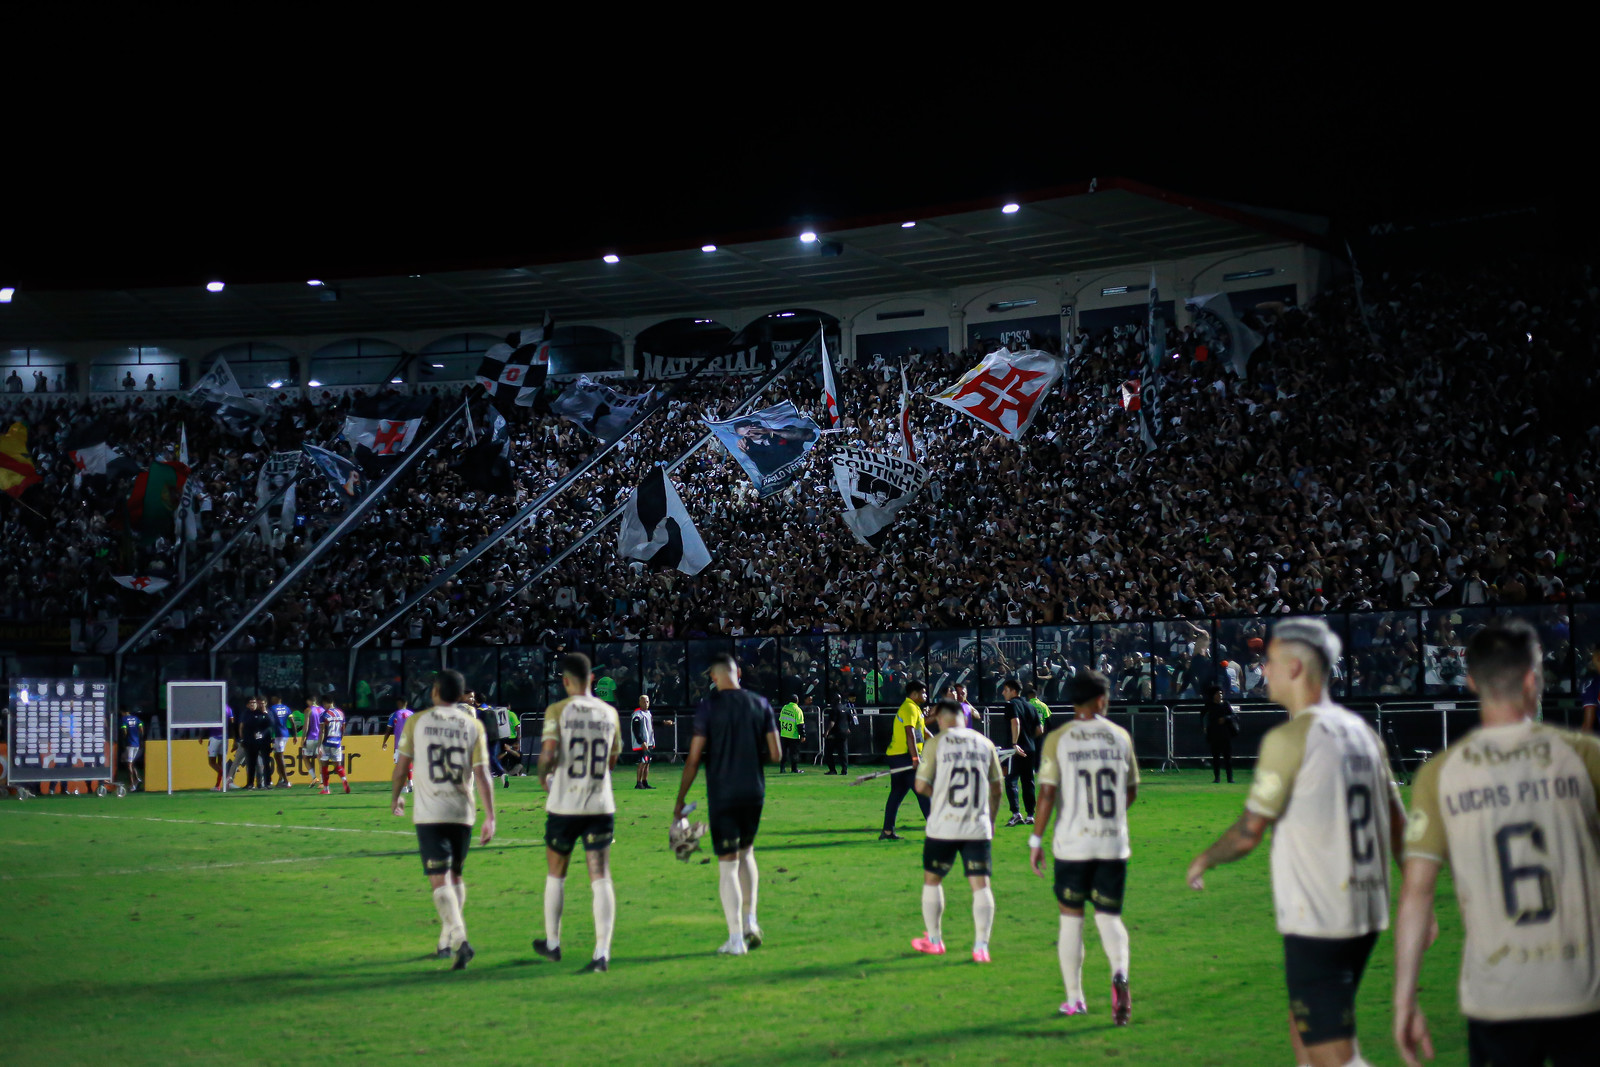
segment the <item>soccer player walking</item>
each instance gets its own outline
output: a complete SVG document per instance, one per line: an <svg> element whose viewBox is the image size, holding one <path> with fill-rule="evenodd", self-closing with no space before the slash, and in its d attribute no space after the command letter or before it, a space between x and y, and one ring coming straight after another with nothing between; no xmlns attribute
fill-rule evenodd
<svg viewBox="0 0 1600 1067"><path fill-rule="evenodd" d="M137 791L142 784L136 765L139 758L143 740L144 726L139 717L124 709L119 716L120 746L120 760L126 768L128 774L130 791Z"/></svg>
<svg viewBox="0 0 1600 1067"><path fill-rule="evenodd" d="M1364 1064L1356 1039L1354 998L1379 933L1388 925L1390 847L1405 831L1405 815L1383 743L1365 721L1331 700L1327 684L1342 649L1338 637L1320 620L1301 618L1279 623L1272 632L1265 672L1271 699L1286 708L1292 718L1264 736L1245 810L1236 823L1191 863L1187 876L1190 887L1201 891L1206 870L1241 858L1257 847L1268 825L1275 825L1270 863L1277 927L1283 936L1293 1047L1299 1064L1332 1067Z"/></svg>
<svg viewBox="0 0 1600 1067"><path fill-rule="evenodd" d="M330 774L337 773L347 795L351 791L343 760L342 744L346 720L345 713L331 699L329 705L323 709L321 727L322 731L319 755L321 762L321 795L330 793L328 786Z"/></svg>
<svg viewBox="0 0 1600 1067"><path fill-rule="evenodd" d="M732 654L720 653L713 658L710 669L715 691L697 705L694 732L673 811L674 824L682 817L685 800L703 761L706 765L710 832L719 870L719 887L729 938L717 951L722 954L739 956L762 943L763 933L757 919L758 868L752 852L763 809L765 780L761 760L780 763L782 754L775 713L766 698L740 687L740 670Z"/></svg>
<svg viewBox="0 0 1600 1067"><path fill-rule="evenodd" d="M291 784L288 778L284 754L289 739L295 736L295 724L291 709L280 701L275 699L268 709L272 730L272 752L278 777L276 788L288 788Z"/></svg>
<svg viewBox="0 0 1600 1067"><path fill-rule="evenodd" d="M402 790L419 755L425 762L425 773L416 777L413 816L424 870L442 926L435 958L454 958L453 969L462 970L475 954L467 938L463 912L466 896L463 871L476 812L474 785L482 795L485 813L479 844L486 846L494 838L496 821L492 781L489 776L487 750L482 728L470 710L460 704L466 684L459 671L439 671L432 689L433 707L409 717L399 740L391 783L391 810L396 817L405 815Z"/></svg>
<svg viewBox="0 0 1600 1067"><path fill-rule="evenodd" d="M974 962L990 963L988 948L996 908L990 882L992 870L992 842L1004 775L995 746L983 735L966 727L960 703L943 697L933 705L940 732L925 745L913 787L918 794L930 798L932 808L924 844L922 906L925 934L911 942L914 949L929 955L943 955L946 951L942 934L944 903L943 880L959 857L973 893L972 911L975 925Z"/></svg>
<svg viewBox="0 0 1600 1067"><path fill-rule="evenodd" d="M304 716L305 726L301 747L301 759L307 762L307 772L315 783L319 770L319 756L321 741L322 722L325 710L314 696L308 695Z"/></svg>
<svg viewBox="0 0 1600 1067"><path fill-rule="evenodd" d="M1595 1035L1600 1032L1600 896L1594 889L1600 882L1600 744L1592 737L1549 727L1537 722L1543 685L1542 652L1537 632L1524 620L1494 621L1471 638L1466 651L1468 686L1480 697L1482 725L1422 767L1413 788L1395 936L1394 1035L1406 1064L1417 1067L1420 1053L1432 1059L1431 1038L1416 997L1421 957L1437 930L1432 907L1440 866L1449 861L1466 933L1458 992L1466 1019L1471 1065L1575 1067L1596 1062Z"/></svg>
<svg viewBox="0 0 1600 1067"><path fill-rule="evenodd" d="M561 959L561 925L564 906L564 886L572 851L581 839L591 882L596 941L592 958L580 973L607 972L615 919L615 896L609 865L610 848L614 840L615 806L611 777L620 749L620 726L615 708L591 694L591 661L582 653L569 653L561 660L562 682L568 697L546 708L538 771L541 784L548 792L545 840L548 870L544 899L545 937L532 942L536 953L556 961Z"/></svg>
<svg viewBox="0 0 1600 1067"><path fill-rule="evenodd" d="M406 722L414 714L413 710L408 708L404 697L396 697L396 709L391 715L388 722L389 730L380 747L387 747L392 738L395 744L395 749L393 760L397 765L399 757L399 740L403 733ZM410 776L402 792L409 793L413 790Z"/></svg>
<svg viewBox="0 0 1600 1067"><path fill-rule="evenodd" d="M1081 1015L1087 1011L1082 981L1084 912L1087 903L1094 904L1097 927L1110 965L1113 1023L1125 1027L1132 1017L1129 984L1129 935L1121 918L1130 846L1127 811L1138 795L1139 773L1131 739L1127 731L1105 718L1110 692L1110 681L1098 671L1084 670L1072 678L1073 719L1047 735L1042 746L1036 831L1028 841L1033 872L1042 877L1043 838L1053 815L1058 815L1051 849L1054 859L1054 888L1060 909L1058 955L1067 997L1058 1010L1064 1015Z"/></svg>
<svg viewBox="0 0 1600 1067"><path fill-rule="evenodd" d="M630 729L632 748L636 762L636 789L653 789L648 780L649 767L655 743L652 717L650 711L650 699L646 694L639 697L639 705L631 714Z"/></svg>

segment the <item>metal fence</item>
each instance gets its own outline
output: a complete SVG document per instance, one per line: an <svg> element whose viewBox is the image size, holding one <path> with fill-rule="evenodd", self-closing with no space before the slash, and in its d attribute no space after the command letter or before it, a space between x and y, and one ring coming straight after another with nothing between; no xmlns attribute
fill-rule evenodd
<svg viewBox="0 0 1600 1067"><path fill-rule="evenodd" d="M573 641L596 664L596 694L629 711L646 695L661 718L689 711L710 688L706 670L713 655L731 651L743 666L745 685L781 703L796 695L805 706L847 697L865 711L897 707L909 679L925 680L935 696L962 682L974 706L1000 705L999 684L1009 676L1036 687L1046 704L1065 705L1074 672L1091 667L1108 674L1117 705L1180 708L1203 697L1204 686L1214 679L1237 704L1266 699L1260 666L1273 617L1246 617L650 641ZM164 709L166 680L222 678L235 696L276 694L292 704L308 693L337 696L350 715L382 718L401 700L414 706L425 698L433 672L445 664L461 671L483 700L534 713L563 695L557 674L561 650L537 646L457 647L444 651L437 647L340 649L286 652L131 654L123 657L119 676L110 656L13 654L0 658L0 671L10 677L47 676L116 677L119 703L151 714ZM1431 608L1321 615L1344 640L1345 654L1335 669L1333 696L1350 704L1396 706L1407 701L1465 698L1464 645L1491 617L1518 616L1531 622L1543 636L1547 699L1575 695L1590 650L1600 638L1600 604L1553 605Z"/></svg>

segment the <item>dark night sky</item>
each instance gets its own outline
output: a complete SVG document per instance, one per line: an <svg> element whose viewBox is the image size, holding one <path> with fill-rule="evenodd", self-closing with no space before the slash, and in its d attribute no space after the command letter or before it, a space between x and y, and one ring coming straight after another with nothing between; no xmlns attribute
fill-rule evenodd
<svg viewBox="0 0 1600 1067"><path fill-rule="evenodd" d="M612 78L356 78L350 84L204 94L182 78L141 85L136 108L87 111L75 105L21 109L1 136L8 160L0 174L8 218L0 247L0 283L45 288L193 284L215 275L235 282L446 270L686 245L766 231L1024 193L1097 175L1122 175L1194 195L1328 215L1360 244L1368 222L1424 219L1534 206L1514 227L1529 248L1586 246L1593 234L1590 193L1574 152L1589 135L1567 127L1567 97L1548 78L1548 56L1490 68L1453 50L1355 46L1321 55L1283 54L1209 74L1188 45L1154 63L1077 58L1048 70L920 80L906 67L873 79L844 65L754 86L722 72L700 80L625 67Z"/></svg>

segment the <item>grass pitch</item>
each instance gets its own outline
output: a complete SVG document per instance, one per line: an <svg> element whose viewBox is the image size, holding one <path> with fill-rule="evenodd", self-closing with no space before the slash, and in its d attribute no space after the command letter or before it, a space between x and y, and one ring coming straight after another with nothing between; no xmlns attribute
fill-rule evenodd
<svg viewBox="0 0 1600 1067"><path fill-rule="evenodd" d="M654 792L634 791L629 768L618 769L618 830L613 862L618 911L610 974L578 976L592 949L590 897L581 861L568 878L562 964L539 960L529 942L542 933L544 795L530 777L502 792L498 840L469 854L467 923L477 957L464 973L422 958L433 950L438 926L408 824L386 813L386 786L324 797L305 790L0 801L0 882L6 907L0 935L0 1017L6 1063L339 1063L446 1057L452 1062L634 1062L703 1064L1124 1062L1239 1065L1290 1064L1280 942L1272 927L1266 850L1208 875L1205 894L1184 887L1186 862L1239 814L1248 782L1213 787L1207 773L1148 774L1130 818L1134 843L1125 916L1132 942L1133 1025L1111 1026L1107 967L1093 923L1085 923L1087 1018L1058 1018L1057 909L1048 882L1027 870L1026 828L1000 829L995 851L997 915L988 967L971 963L970 891L961 878L947 879L946 958L919 957L908 945L920 932L920 815L909 797L900 817L906 843L875 841L886 791L883 781L852 789L840 777L771 775L758 852L764 947L739 960L714 955L725 934L712 863L674 861L665 843L678 766L657 765ZM1464 1029L1454 994L1462 931L1453 904L1440 908L1442 937L1425 961L1422 993L1442 1063L1464 1062ZM1389 1035L1393 942L1383 937L1363 985L1358 1009L1364 1054L1377 1065L1398 1063Z"/></svg>

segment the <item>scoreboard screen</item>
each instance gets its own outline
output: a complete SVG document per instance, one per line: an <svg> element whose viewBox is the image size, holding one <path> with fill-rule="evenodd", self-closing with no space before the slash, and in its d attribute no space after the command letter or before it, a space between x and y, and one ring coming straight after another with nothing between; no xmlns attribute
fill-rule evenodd
<svg viewBox="0 0 1600 1067"><path fill-rule="evenodd" d="M114 769L113 750L115 722L111 682L83 678L13 679L7 735L9 768L8 775L11 783L61 781L111 780Z"/></svg>

